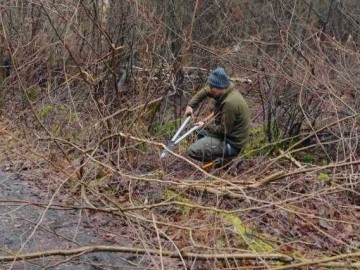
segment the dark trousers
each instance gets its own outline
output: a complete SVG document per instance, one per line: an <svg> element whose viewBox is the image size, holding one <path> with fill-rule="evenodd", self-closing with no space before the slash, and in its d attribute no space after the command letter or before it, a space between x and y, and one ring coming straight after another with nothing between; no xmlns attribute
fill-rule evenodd
<svg viewBox="0 0 360 270"><path fill-rule="evenodd" d="M231 159L239 154L240 150L234 148L226 141L216 137L212 136L206 132L200 132L197 137L199 139L192 143L187 150L188 155L192 158L201 161L205 162L209 162L214 160L218 158L227 159Z"/></svg>

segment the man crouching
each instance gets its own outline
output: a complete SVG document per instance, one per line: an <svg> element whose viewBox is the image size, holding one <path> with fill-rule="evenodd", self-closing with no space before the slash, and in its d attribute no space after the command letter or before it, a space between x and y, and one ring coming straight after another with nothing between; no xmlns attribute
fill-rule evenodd
<svg viewBox="0 0 360 270"><path fill-rule="evenodd" d="M223 165L239 154L245 145L249 136L250 122L250 112L247 104L240 92L234 86L230 81L228 76L223 68L219 67L211 72L207 80L208 85L201 89L189 102L185 112L185 116L193 115L194 111L202 101L209 97L215 99L214 112L214 121L209 123L201 122L196 123L197 127L205 129L198 136L199 139L189 146L187 152L190 157L199 161L208 162L218 160L213 167L218 167Z"/></svg>

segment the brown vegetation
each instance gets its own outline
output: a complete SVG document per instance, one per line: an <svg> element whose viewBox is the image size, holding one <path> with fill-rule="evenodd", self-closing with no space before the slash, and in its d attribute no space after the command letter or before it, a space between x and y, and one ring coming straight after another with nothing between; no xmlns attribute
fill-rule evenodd
<svg viewBox="0 0 360 270"><path fill-rule="evenodd" d="M99 245L101 251L134 253L151 259L137 262L139 267L150 269L226 269L259 268L289 269L299 267L330 268L359 267L360 169L359 123L360 61L360 8L357 0L272 1L252 0L237 1L227 0L142 0L22 1L5 0L0 5L0 82L2 120L1 167L48 187L54 196L45 206L44 212L58 200L57 207L70 207L87 212L89 216L104 213L113 215L113 224L108 228L114 236L114 247ZM185 156L186 143L182 144L165 160L158 159L165 143L173 133L181 120L186 103L204 82L209 70L218 65L225 67L251 106L253 115L253 130L248 148L229 168L207 173ZM30 259L58 255L79 257L98 248L84 246L62 251L55 247L53 251L25 254L21 251L0 256L0 260ZM120 230L127 233L133 245L123 248L115 239ZM238 77L250 79L253 83L249 85L237 81ZM204 105L198 116L209 113Z"/></svg>

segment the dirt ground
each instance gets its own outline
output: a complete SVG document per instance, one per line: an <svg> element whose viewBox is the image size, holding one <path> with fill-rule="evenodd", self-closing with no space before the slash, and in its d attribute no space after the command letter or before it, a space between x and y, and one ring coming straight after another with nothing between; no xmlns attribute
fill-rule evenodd
<svg viewBox="0 0 360 270"><path fill-rule="evenodd" d="M111 221L114 222L110 216L103 215L99 216L90 216L83 211L79 210L47 209L34 205L37 203L46 205L43 191L27 180L10 173L0 173L0 194L1 198L0 217L0 256L16 254L20 250L24 253L57 249L66 249L89 245L105 245L114 243L114 239L105 239L110 236L102 229L109 225ZM112 253L92 253L71 259L68 263L64 257L53 257L45 258L29 261L23 261L11 263L0 263L0 269L22 269L26 270L45 269L67 270L72 269L119 269L123 270L132 269L140 262L132 261L135 257L130 254ZM128 245L130 241L126 236L116 235L116 241L118 245Z"/></svg>

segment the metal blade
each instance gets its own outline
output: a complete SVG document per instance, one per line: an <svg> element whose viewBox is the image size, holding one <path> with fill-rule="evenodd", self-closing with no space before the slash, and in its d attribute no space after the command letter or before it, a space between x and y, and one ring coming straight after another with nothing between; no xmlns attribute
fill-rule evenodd
<svg viewBox="0 0 360 270"><path fill-rule="evenodd" d="M167 146L168 149L171 150L174 148L175 144L172 140ZM167 156L169 152L167 151L169 150L165 150L161 153L160 158L163 158Z"/></svg>

